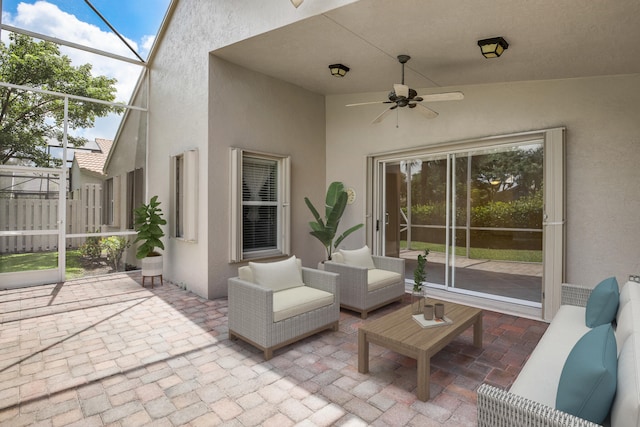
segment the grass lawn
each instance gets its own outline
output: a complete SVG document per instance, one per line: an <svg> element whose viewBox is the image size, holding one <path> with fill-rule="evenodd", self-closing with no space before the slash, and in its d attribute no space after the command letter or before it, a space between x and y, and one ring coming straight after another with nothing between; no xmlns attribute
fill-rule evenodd
<svg viewBox="0 0 640 427"><path fill-rule="evenodd" d="M17 254L6 254L0 255L0 273L11 272L18 272L36 270L54 269L58 267L58 251L54 252L23 253ZM83 265L82 259L79 250L68 250L66 254L66 278L69 279L77 278L86 275L87 270Z"/></svg>
<svg viewBox="0 0 640 427"><path fill-rule="evenodd" d="M533 262L542 263L542 251L538 250L493 249L477 248L470 248L470 259L484 259L505 261L528 262ZM412 241L411 246L411 250L421 250L428 249L433 252L445 252L445 245L423 242ZM455 254L458 256L466 256L466 247L455 247ZM407 248L407 241L401 241L401 248Z"/></svg>

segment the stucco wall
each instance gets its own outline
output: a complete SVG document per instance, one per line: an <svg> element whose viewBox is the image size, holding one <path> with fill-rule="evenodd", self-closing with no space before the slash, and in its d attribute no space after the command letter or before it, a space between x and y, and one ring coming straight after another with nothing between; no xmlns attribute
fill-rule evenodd
<svg viewBox="0 0 640 427"><path fill-rule="evenodd" d="M200 157L198 228L198 243L192 243L166 238L165 265L165 277L204 297L211 298L226 295L226 278L236 274L236 267L228 264L228 221L227 150L231 140L238 144L238 139L220 140L218 133L209 134L210 118L216 118L216 126L223 128L222 132L231 135L249 130L257 142L259 136L268 135L271 128L276 128L286 138L273 144L272 150L287 154L287 150L302 152L292 149L293 141L314 141L314 150L307 150L309 157L295 156L292 172L300 171L301 160L308 160L322 171L320 177L313 171L302 182L306 186L312 183L324 191L324 136L315 136L319 132L324 132L324 102L315 114L318 122L302 130L305 123L301 123L296 132L288 133L286 121L265 120L272 116L295 118L299 108L285 107L279 115L279 99L287 100L295 90L288 87L283 96L270 88L274 81L262 82L265 88L262 92L247 94L234 101L232 97L244 92L240 86L230 99L219 99L211 104L215 111L209 111L209 84L214 85L215 75L209 76L209 52L236 42L313 15L350 3L355 0L330 0L322 2L311 2L304 8L294 9L289 2L276 3L241 0L237 2L178 2L151 61L151 75L149 127L148 190L150 195L158 194L168 207L170 188L168 168L170 156L188 149L198 148ZM241 121L228 113L234 105L252 105L257 117L244 117ZM292 197L300 197L304 192L296 180L292 187ZM294 236L292 248L301 248L300 237ZM293 219L297 229L302 220L297 214ZM234 85L233 79L220 85ZM297 94L292 97L306 97L308 93ZM260 137L258 146L264 146L264 139ZM310 263L312 256L306 256L305 264ZM264 93L272 94L271 98L263 97ZM220 159L225 159L223 168ZM305 246L304 253L309 253Z"/></svg>
<svg viewBox="0 0 640 427"><path fill-rule="evenodd" d="M371 120L384 109L379 105L345 109L347 103L384 99L386 92L364 94L331 96L327 97L327 182L338 180L353 184L360 195L365 193L365 157L370 154L480 137L566 126L567 218L567 246L566 281L593 286L605 277L614 275L623 283L629 274L640 272L640 215L640 193L637 189L640 182L640 121L640 75L621 76L442 88L442 91L462 90L466 96L463 101L435 103L429 105L441 114L436 119L428 120L412 111L404 110L389 116L381 124L370 125ZM364 220L364 197L359 197L351 210L346 212L345 221L356 223ZM349 243L354 247L364 243L364 232Z"/></svg>
<svg viewBox="0 0 640 427"><path fill-rule="evenodd" d="M316 201L324 201L325 187L325 117L324 96L314 94L298 87L237 66L212 56L210 83L211 87L209 139L210 143L208 181L216 184L210 186L209 197L210 238L209 247L209 296L213 297L226 295L227 278L237 275L238 265L229 264L229 215L230 195L229 148L235 147L262 152L291 156L291 252L302 259L304 266L316 266L323 258L322 246L310 235L307 223L312 218L304 203L305 195Z"/></svg>
<svg viewBox="0 0 640 427"><path fill-rule="evenodd" d="M228 265L228 147L233 146L293 155L293 227L292 250L310 266L322 258L322 248L308 233L309 215L302 200L305 195L321 201L327 184L336 179L358 190L358 199L347 211L344 224L364 222L365 158L367 154L457 140L561 126L567 127L567 247L567 277L569 281L588 284L610 273L622 280L631 272L640 272L636 234L640 224L634 213L640 204L636 189L640 172L636 166L639 160L637 119L640 107L639 76L499 84L445 89L462 89L467 97L464 101L433 104L441 116L431 121L401 110L397 129L394 115L375 127L368 123L380 112L380 105L345 109L345 103L383 99L387 92L329 96L326 101L326 127L324 122L325 98L210 57L209 51L351 2L347 0L305 3L305 8L293 9L288 1L280 4L241 1L237 2L179 2L151 63L148 182L150 194L157 194L168 206L170 187L168 168L170 156L191 148L198 148L200 160L198 230L200 239L195 244L168 238L164 275L209 299L226 294L226 278L235 274L237 266ZM362 229L345 243L354 248L365 241Z"/></svg>
<svg viewBox="0 0 640 427"><path fill-rule="evenodd" d="M76 190L82 188L86 184L103 184L103 177L97 176L90 172L81 170L78 165L78 163L74 160L72 163L71 172L70 170L71 178L71 191Z"/></svg>

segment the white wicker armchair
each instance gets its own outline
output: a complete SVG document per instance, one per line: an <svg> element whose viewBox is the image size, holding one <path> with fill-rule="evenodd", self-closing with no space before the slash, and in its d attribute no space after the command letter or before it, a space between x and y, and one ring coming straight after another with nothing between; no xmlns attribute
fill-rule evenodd
<svg viewBox="0 0 640 427"><path fill-rule="evenodd" d="M290 315L274 312L274 295L288 290L277 291L253 282L251 271L247 265L239 268L239 277L228 278L228 323L230 339L241 339L264 351L265 360L271 359L275 350L326 329L338 330L339 316L339 296L338 292L339 278L337 274L301 267L303 288L316 289L332 295L331 302L321 306L305 306L289 308L283 311L292 310L298 314Z"/></svg>
<svg viewBox="0 0 640 427"><path fill-rule="evenodd" d="M405 259L371 255L375 269L350 265L335 261L340 257L340 253L332 254L333 261L325 261L324 266L325 271L336 273L340 274L340 303L341 307L361 313L361 319L366 319L369 312L393 302L401 300L405 293ZM381 287L373 283L381 278L384 283Z"/></svg>

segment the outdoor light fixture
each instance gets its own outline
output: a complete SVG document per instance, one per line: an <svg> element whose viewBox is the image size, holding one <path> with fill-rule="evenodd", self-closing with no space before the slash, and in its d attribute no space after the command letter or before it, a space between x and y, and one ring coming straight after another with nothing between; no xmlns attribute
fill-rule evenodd
<svg viewBox="0 0 640 427"><path fill-rule="evenodd" d="M291 0L291 4L292 3L294 7L298 8L303 2L303 0Z"/></svg>
<svg viewBox="0 0 640 427"><path fill-rule="evenodd" d="M350 68L342 64L333 64L329 66L329 68L332 76L339 77L344 77L350 69Z"/></svg>
<svg viewBox="0 0 640 427"><path fill-rule="evenodd" d="M495 38L484 39L478 41L478 46L480 46L482 54L485 58L495 58L500 57L504 50L506 50L509 46L506 40L502 37L493 37Z"/></svg>

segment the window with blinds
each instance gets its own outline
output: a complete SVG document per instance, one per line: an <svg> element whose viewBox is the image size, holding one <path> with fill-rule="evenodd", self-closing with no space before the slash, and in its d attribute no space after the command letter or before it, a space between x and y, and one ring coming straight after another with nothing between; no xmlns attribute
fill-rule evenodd
<svg viewBox="0 0 640 427"><path fill-rule="evenodd" d="M287 254L289 249L288 192L289 184L288 157L245 152L239 149L232 149L232 195L231 260L236 261L276 255Z"/></svg>
<svg viewBox="0 0 640 427"><path fill-rule="evenodd" d="M242 160L242 184L243 248L245 253L264 251L277 250L278 246L277 240L278 218L278 190L277 161L246 156Z"/></svg>

